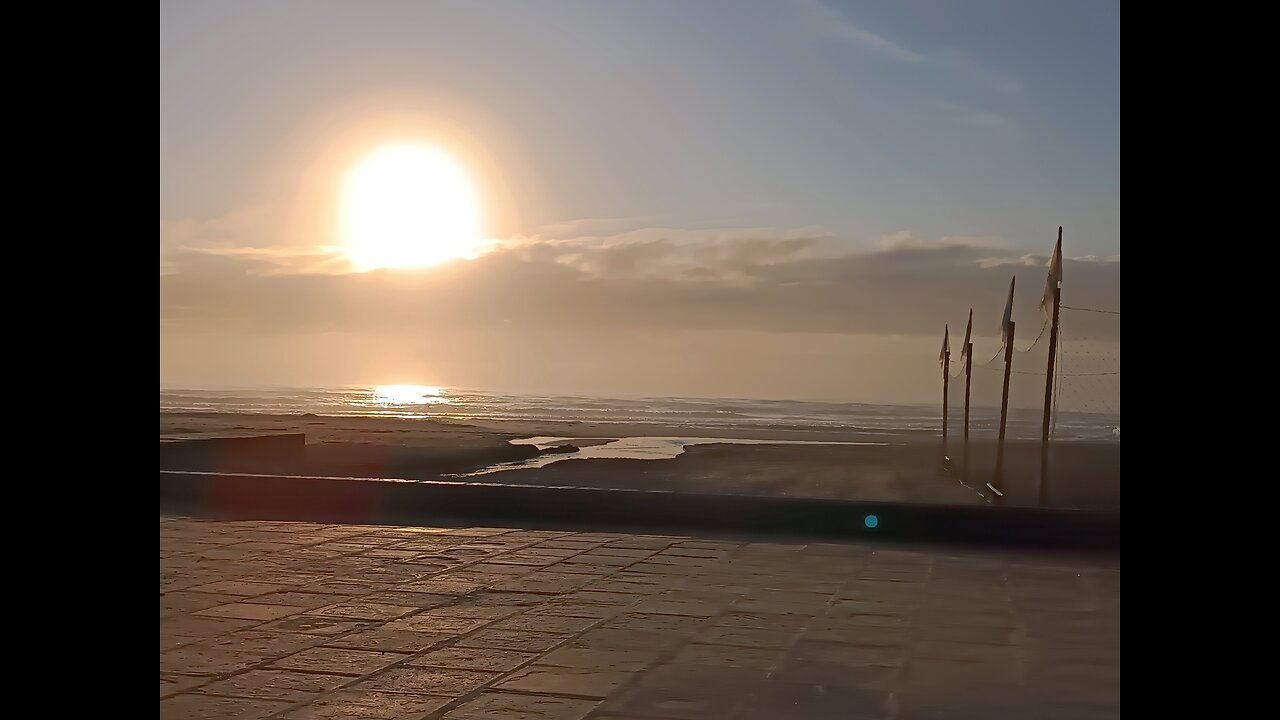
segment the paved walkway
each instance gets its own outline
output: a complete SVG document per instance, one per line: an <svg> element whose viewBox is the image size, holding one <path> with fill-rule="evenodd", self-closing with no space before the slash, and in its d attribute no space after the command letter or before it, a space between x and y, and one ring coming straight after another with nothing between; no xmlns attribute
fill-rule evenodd
<svg viewBox="0 0 1280 720"><path fill-rule="evenodd" d="M213 522L160 517L160 718L444 718L448 720L709 719L751 720L893 718L1118 718L1120 698L1120 560L937 548L910 550L866 544L786 545L755 541L488 528L412 528L265 522Z"/></svg>

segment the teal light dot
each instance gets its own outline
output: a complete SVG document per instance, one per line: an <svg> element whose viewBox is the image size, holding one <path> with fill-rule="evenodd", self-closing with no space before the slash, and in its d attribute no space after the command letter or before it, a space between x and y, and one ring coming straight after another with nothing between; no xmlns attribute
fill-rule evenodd
<svg viewBox="0 0 1280 720"><path fill-rule="evenodd" d="M869 529L873 529L877 527L879 523L877 515L873 514L869 514L865 516L864 521L865 526Z"/></svg>

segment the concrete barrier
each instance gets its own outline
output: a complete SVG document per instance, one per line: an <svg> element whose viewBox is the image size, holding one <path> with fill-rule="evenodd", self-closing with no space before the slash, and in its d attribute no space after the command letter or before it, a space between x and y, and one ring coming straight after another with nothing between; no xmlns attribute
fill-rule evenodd
<svg viewBox="0 0 1280 720"><path fill-rule="evenodd" d="M293 520L377 524L517 524L522 527L542 527L703 532L739 532L836 539L865 538L1020 546L1048 546L1119 551L1120 513L1076 510L987 506L955 506L614 489L478 483L161 471L160 476L161 511L227 518Z"/></svg>

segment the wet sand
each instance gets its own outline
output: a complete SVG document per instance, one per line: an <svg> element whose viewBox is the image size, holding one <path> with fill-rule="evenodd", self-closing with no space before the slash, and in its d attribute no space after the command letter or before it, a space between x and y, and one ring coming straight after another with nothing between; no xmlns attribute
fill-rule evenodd
<svg viewBox="0 0 1280 720"><path fill-rule="evenodd" d="M448 422L419 419L199 413L161 413L161 435L306 433L306 458L298 474L445 480L495 464L525 460L542 452L530 445L512 445L509 440L541 435L574 438L578 446L632 436L686 436L833 442L882 442L886 445L747 445L711 444L692 446L675 458L659 460L605 459L566 459L541 468L489 473L472 479L483 482L651 489L690 492L731 493L953 504L986 503L993 494L984 487L994 473L995 442L973 440L966 480L960 444L952 442L949 462L944 459L939 438L929 432L907 433L711 429L649 425L624 425L565 422ZM1119 443L1063 443L1053 446L1048 505L1111 510L1119 510ZM1006 446L1005 504L1030 505L1039 504L1039 442L1010 441ZM216 468L231 472L253 472L252 462L241 460L236 466Z"/></svg>
<svg viewBox="0 0 1280 720"><path fill-rule="evenodd" d="M996 502L996 495L985 485L994 480L995 442L975 441L971 448L971 461L967 477L959 450L944 462L939 443L898 442L881 445L768 445L708 444L687 447L684 453L668 460L590 459L562 461L534 470L512 470L478 476L475 480L543 485L585 485L610 488L642 488L692 492L729 493L943 504L968 504ZM1119 510L1119 444L1063 443L1052 448L1046 505L1101 510ZM1039 506L1039 442L1007 442L1002 504Z"/></svg>

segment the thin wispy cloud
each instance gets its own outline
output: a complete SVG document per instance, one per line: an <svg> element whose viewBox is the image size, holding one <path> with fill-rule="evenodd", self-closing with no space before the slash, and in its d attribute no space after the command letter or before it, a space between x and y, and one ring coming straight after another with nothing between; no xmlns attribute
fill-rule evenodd
<svg viewBox="0 0 1280 720"><path fill-rule="evenodd" d="M629 217L602 217L582 218L547 224L538 228L535 234L544 237L553 238L578 236L591 233L607 232L615 228L624 228L642 223L651 222L657 218L646 216L631 216Z"/></svg>
<svg viewBox="0 0 1280 720"><path fill-rule="evenodd" d="M961 246L966 247L1007 250L1013 246L1007 239L996 236L947 235L931 239L918 237L910 231L903 230L881 236L878 240L879 247L888 250L917 249L932 249Z"/></svg>
<svg viewBox="0 0 1280 720"><path fill-rule="evenodd" d="M843 40L890 59L906 62L926 62L928 57L862 27L840 12L826 5L819 0L794 0L801 10L816 27L829 36Z"/></svg>
<svg viewBox="0 0 1280 720"><path fill-rule="evenodd" d="M827 5L820 0L792 0L802 16L820 34L846 43L891 60L907 63L936 66L947 70L989 90L1004 94L1020 93L1023 87L1019 80L1009 75L984 68L969 59L950 51L926 52L919 51L867 29L843 12Z"/></svg>
<svg viewBox="0 0 1280 720"><path fill-rule="evenodd" d="M1007 266L1020 267L1049 267L1051 258L1045 256L1029 253L1017 256L998 256L981 258L977 262L978 266L985 269ZM1109 256L1089 255L1066 257L1066 261L1103 265L1118 265L1121 260L1121 255L1117 254Z"/></svg>

